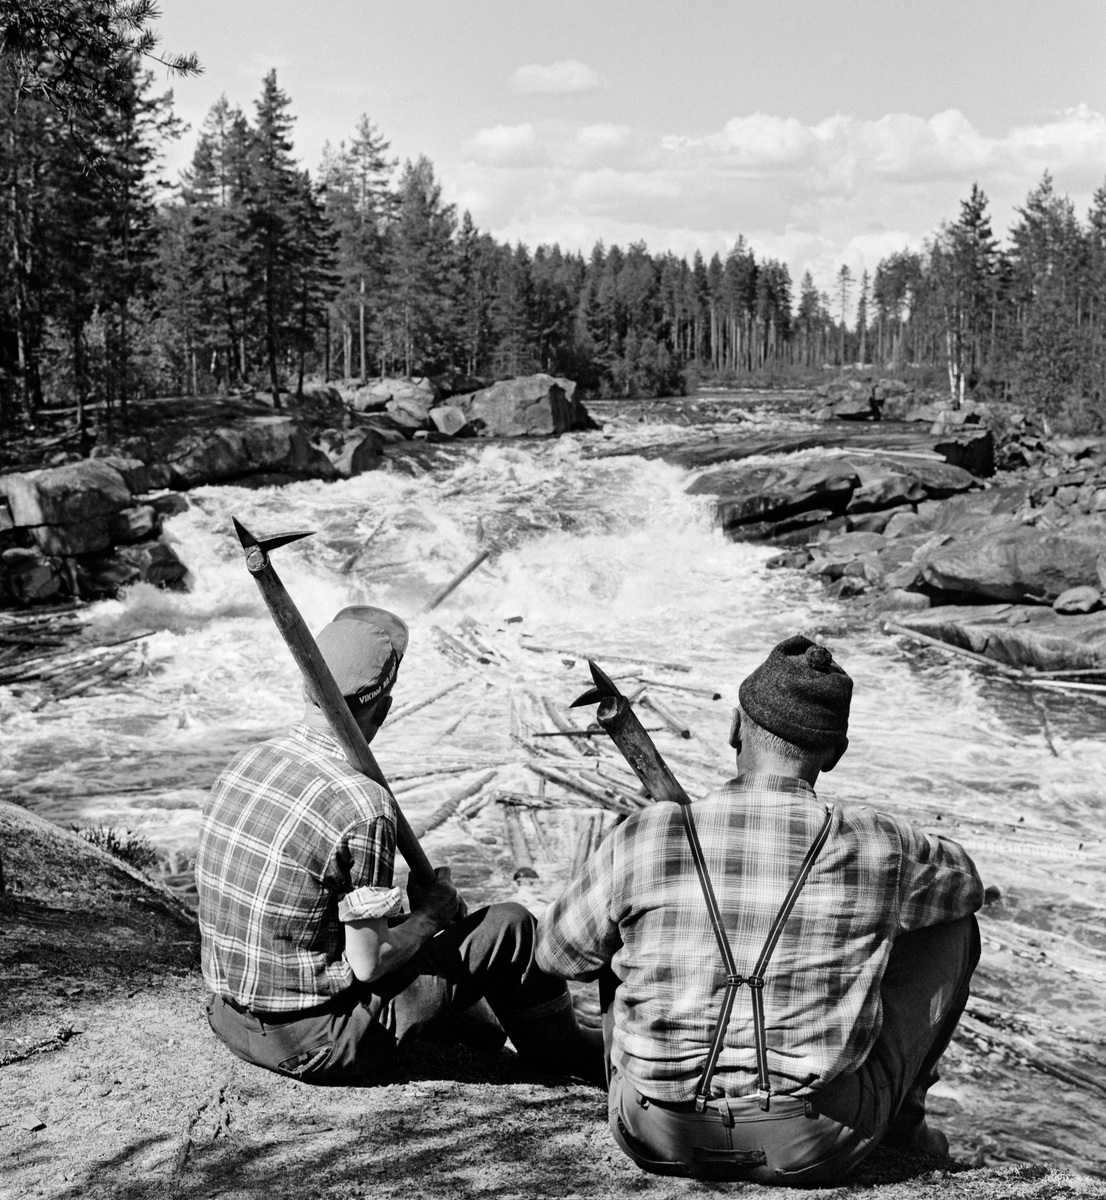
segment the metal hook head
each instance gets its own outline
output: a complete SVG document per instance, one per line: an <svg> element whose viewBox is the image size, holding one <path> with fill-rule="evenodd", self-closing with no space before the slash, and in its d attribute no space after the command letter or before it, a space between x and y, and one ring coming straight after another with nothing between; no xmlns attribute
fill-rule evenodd
<svg viewBox="0 0 1106 1200"><path fill-rule="evenodd" d="M313 531L299 531L283 533L264 538L259 538L248 531L238 519L232 516L233 525L243 548L248 552L256 548L266 553L276 548L313 535Z"/></svg>
<svg viewBox="0 0 1106 1200"><path fill-rule="evenodd" d="M569 707L579 707L597 703L606 698L620 698L621 693L615 684L595 662L589 659L588 664L595 686L573 701Z"/></svg>

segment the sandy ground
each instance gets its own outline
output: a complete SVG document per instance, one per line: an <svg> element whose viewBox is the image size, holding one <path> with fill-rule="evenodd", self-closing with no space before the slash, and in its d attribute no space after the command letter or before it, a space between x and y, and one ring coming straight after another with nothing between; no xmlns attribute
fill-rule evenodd
<svg viewBox="0 0 1106 1200"><path fill-rule="evenodd" d="M643 1175L614 1145L606 1128L604 1095L594 1088L529 1072L508 1049L490 1055L429 1042L398 1063L391 1082L363 1089L307 1087L241 1063L216 1041L205 1024L195 934L188 913L135 873L61 829L12 805L0 803L0 850L9 892L0 899L0 971L5 1017L0 1034L0 1196L2 1200L184 1197L269 1198L616 1196L671 1197L748 1189L769 1197L778 1189L695 1183ZM1055 1039L1048 1058L1035 1037L1036 1067L1018 1049L1017 1036L982 997L972 1000L975 1015L951 1049L932 1104L936 1123L949 1133L954 1154L950 1163L878 1152L850 1188L820 1189L825 1193L875 1188L892 1200L933 1192L969 1197L1105 1196L1102 1117L1106 1096L1090 1074L1081 1082L1073 1056ZM981 992L1010 981L983 978ZM985 937L1001 923L984 914Z"/></svg>

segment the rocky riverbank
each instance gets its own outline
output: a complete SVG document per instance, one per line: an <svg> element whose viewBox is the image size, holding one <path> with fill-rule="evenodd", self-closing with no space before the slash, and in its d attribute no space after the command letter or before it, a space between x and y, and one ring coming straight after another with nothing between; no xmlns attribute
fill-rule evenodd
<svg viewBox="0 0 1106 1200"><path fill-rule="evenodd" d="M58 450L43 467L0 473L0 608L111 596L124 586L140 582L162 587L187 587L186 569L162 534L161 520L189 507L184 492L207 483L233 483L253 487L277 486L303 479L337 480L381 467L407 443L451 441L455 437L542 437L590 427L591 421L570 380L535 374L450 396L428 380L383 380L361 387L316 386L286 401L291 410L277 415L259 399L192 401L180 398L132 404L130 424L116 438L100 442L86 460Z"/></svg>

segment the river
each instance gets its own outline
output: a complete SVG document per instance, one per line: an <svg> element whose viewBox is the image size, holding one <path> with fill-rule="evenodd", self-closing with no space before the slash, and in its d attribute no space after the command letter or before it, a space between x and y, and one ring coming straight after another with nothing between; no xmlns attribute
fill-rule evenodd
<svg viewBox="0 0 1106 1200"><path fill-rule="evenodd" d="M983 995L1088 1034L1102 1023L1101 988L1106 981L1106 809L1101 781L1106 767L1102 706L1029 691L887 637L870 618L859 620L804 573L766 569L772 548L728 542L712 524L709 499L685 494L694 474L656 460L596 455L666 435L607 406L607 431L528 443L460 443L348 481L253 490L232 486L199 488L165 530L191 573L191 591L175 594L141 586L85 612L96 634L109 640L147 631L146 672L108 693L62 700L33 713L25 697L0 687L0 790L62 825L127 827L152 841L170 878L188 879L206 789L232 754L292 723L300 708L298 675L245 569L230 517L261 535L301 528L314 536L274 552L274 562L312 630L348 603L388 606L409 621L412 639L395 692L395 714L373 747L416 829L460 786L484 784L463 814L483 795L539 793L539 778L527 765L538 746L547 765L595 766L574 739L534 738L556 728L542 698L565 706L587 686L586 654L632 688L640 681L691 727L691 740L658 731L657 742L693 795L725 779L733 763L725 738L738 684L775 642L796 631L823 638L856 681L849 752L819 794L890 809L963 841L1002 898L986 931ZM512 879L519 857L498 804L488 803L466 820L445 820L426 839L432 859L457 863L460 882L476 900L515 893L539 909L565 882L587 809L529 819L536 878ZM496 550L434 613L422 611L429 598L488 545ZM402 709L448 688L448 694L402 717ZM609 747L603 746L604 769L618 774ZM761 412L759 429L780 423ZM662 723L643 707L647 725Z"/></svg>

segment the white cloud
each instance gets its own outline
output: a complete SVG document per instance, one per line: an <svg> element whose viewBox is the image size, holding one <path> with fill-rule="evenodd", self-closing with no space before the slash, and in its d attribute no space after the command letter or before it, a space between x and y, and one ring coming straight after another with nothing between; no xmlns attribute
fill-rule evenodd
<svg viewBox="0 0 1106 1200"><path fill-rule="evenodd" d="M503 124L478 130L468 144L468 151L478 161L499 166L526 165L533 161L538 150L534 126L528 122L511 126Z"/></svg>
<svg viewBox="0 0 1106 1200"><path fill-rule="evenodd" d="M519 67L512 75L509 82L514 91L524 93L562 94L587 92L599 89L602 85L600 78L594 70L580 61L574 59L546 64L531 64Z"/></svg>
<svg viewBox="0 0 1106 1200"><path fill-rule="evenodd" d="M954 219L974 182L990 197L993 226L1001 237L1045 169L1053 174L1057 188L1071 195L1081 216L1106 172L1106 116L1083 105L995 135L981 133L962 112L952 109L926 118L899 112L866 121L837 113L813 124L763 113L733 117L715 132L693 136L677 133L659 137L623 125L540 123L482 129L470 142L455 179L477 223L501 236L533 243L555 240L585 252L600 236L609 243L643 239L655 250L724 252L743 234L759 254L786 260L796 281L808 267L821 287L829 287L837 267L846 261L857 275L896 249L918 245L944 220Z"/></svg>

